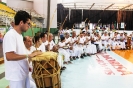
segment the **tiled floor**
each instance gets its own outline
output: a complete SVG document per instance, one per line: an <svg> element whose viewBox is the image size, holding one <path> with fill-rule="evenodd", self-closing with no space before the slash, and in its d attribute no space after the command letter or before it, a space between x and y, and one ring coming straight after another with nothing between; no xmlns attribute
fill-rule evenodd
<svg viewBox="0 0 133 88"><path fill-rule="evenodd" d="M106 53L105 53L94 55L90 57L86 57L83 59L74 60L73 63L73 64L66 65L67 69L66 70L62 72L61 77L61 81L62 87L60 88L133 88L133 64L127 60L113 52L108 52ZM5 78L1 79L0 80L0 88L5 88L9 83L9 82L5 80ZM2 68L3 70L4 65L0 65L0 69Z"/></svg>

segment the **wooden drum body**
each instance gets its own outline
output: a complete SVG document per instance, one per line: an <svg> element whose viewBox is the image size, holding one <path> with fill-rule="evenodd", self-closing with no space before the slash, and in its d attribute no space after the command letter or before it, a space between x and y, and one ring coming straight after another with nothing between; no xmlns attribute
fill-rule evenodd
<svg viewBox="0 0 133 88"><path fill-rule="evenodd" d="M57 61L57 53L51 52L47 52L43 53L43 54L36 57L32 58L33 70L32 76L35 81L37 88L61 88L60 72L60 67Z"/></svg>

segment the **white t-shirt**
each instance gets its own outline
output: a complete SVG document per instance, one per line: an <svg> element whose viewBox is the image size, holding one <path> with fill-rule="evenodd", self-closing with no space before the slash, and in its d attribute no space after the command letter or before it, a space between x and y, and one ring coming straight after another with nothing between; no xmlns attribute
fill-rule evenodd
<svg viewBox="0 0 133 88"><path fill-rule="evenodd" d="M67 43L71 42L71 38L69 37L70 38L65 38L65 43Z"/></svg>
<svg viewBox="0 0 133 88"><path fill-rule="evenodd" d="M120 39L120 35L118 33L117 38L118 39Z"/></svg>
<svg viewBox="0 0 133 88"><path fill-rule="evenodd" d="M45 47L47 44L48 46L48 41L44 42Z"/></svg>
<svg viewBox="0 0 133 88"><path fill-rule="evenodd" d="M70 30L66 30L65 33L69 33L70 35Z"/></svg>
<svg viewBox="0 0 133 88"><path fill-rule="evenodd" d="M92 38L90 36L86 36L87 39L90 40ZM87 41L89 42L86 43L90 45L91 43L91 41Z"/></svg>
<svg viewBox="0 0 133 88"><path fill-rule="evenodd" d="M29 72L29 65L27 59L28 58L21 59L23 60L11 61L7 61L5 53L14 51L15 53L21 55L25 55L27 54L25 49L25 45L24 44L22 35L16 32L16 30L12 29L10 30L5 34L3 42L3 50L5 65L5 78L8 80L15 81L19 81L24 79L28 76Z"/></svg>
<svg viewBox="0 0 133 88"><path fill-rule="evenodd" d="M79 43L82 43L82 45L85 41L85 37L81 37L83 38L79 37Z"/></svg>
<svg viewBox="0 0 133 88"><path fill-rule="evenodd" d="M31 52L38 50L40 50L42 52L46 52L44 43L42 43L39 47L39 48L34 47L36 46L31 46Z"/></svg>
<svg viewBox="0 0 133 88"><path fill-rule="evenodd" d="M109 38L109 36L102 35L104 36L101 37L102 41L107 41Z"/></svg>
<svg viewBox="0 0 133 88"><path fill-rule="evenodd" d="M92 30L90 29L87 31L90 33L92 33Z"/></svg>
<svg viewBox="0 0 133 88"><path fill-rule="evenodd" d="M66 45L66 43L64 42L60 42L58 43L59 47L62 47ZM64 48L59 48L59 50L62 50Z"/></svg>
<svg viewBox="0 0 133 88"><path fill-rule="evenodd" d="M50 47L50 51L53 47L54 45L55 47L55 44L53 40L50 42L49 41Z"/></svg>
<svg viewBox="0 0 133 88"><path fill-rule="evenodd" d="M70 37L71 43L73 43L78 40L77 39L75 36L74 38ZM75 46L77 44L75 43L73 46Z"/></svg>

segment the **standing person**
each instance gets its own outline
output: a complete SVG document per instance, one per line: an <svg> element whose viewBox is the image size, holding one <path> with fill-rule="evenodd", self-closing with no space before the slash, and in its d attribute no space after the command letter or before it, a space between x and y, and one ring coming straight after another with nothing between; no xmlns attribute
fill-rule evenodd
<svg viewBox="0 0 133 88"><path fill-rule="evenodd" d="M58 32L58 42L60 37L60 40L63 36L64 38L64 31L61 25Z"/></svg>
<svg viewBox="0 0 133 88"><path fill-rule="evenodd" d="M29 54L26 53L25 46L23 40L23 38L21 34L22 32L26 32L29 29L30 25L31 16L25 11L18 11L15 16L14 18L15 22L13 29L10 30L5 34L3 42L3 50L5 66L5 77L8 81L9 79L9 87L12 88L30 88L29 77L28 78L29 71L29 67L27 59L28 57L29 59L37 55L37 53Z"/></svg>

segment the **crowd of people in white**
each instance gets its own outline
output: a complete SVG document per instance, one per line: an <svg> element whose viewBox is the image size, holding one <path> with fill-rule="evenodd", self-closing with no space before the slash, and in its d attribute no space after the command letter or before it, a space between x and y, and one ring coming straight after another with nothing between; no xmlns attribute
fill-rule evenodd
<svg viewBox="0 0 133 88"><path fill-rule="evenodd" d="M69 30L64 31L62 28L60 28L58 36L60 37L58 42L56 45L53 39L53 34L41 33L40 35L33 37L35 38L30 38L29 36L25 36L24 38L24 42L26 47L26 49L29 54L35 51L39 51L44 52L50 51L57 52L58 54L57 60L61 69L61 70L65 70L67 68L63 65L66 64L72 64L72 61L80 58L83 59L85 58L83 57L94 55L98 53L109 51L118 49L122 50L126 50L127 49L126 45L127 45L128 38L127 33L109 32L105 30L103 33L98 31L97 29L93 30L93 31L88 29L87 25L81 32L79 35L78 34L77 36L75 31L70 32ZM132 33L130 36L132 40ZM30 65L32 69L32 64L30 64Z"/></svg>

